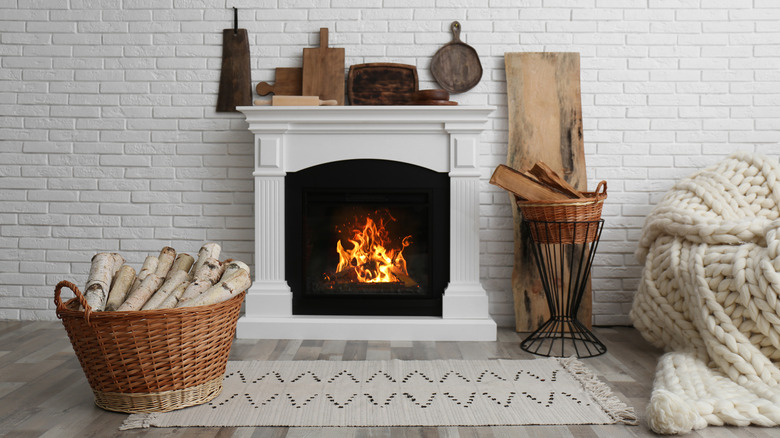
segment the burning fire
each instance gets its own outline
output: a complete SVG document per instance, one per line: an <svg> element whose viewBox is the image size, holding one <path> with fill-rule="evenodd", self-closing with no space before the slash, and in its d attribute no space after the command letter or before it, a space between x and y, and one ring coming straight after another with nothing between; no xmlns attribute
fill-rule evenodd
<svg viewBox="0 0 780 438"><path fill-rule="evenodd" d="M339 257L339 261L336 271L337 277L354 273L358 283L387 283L402 282L407 286L415 286L416 282L408 276L406 261L403 256L403 250L411 244L411 235L402 238L400 249L388 249L390 242L388 233L382 220L377 224L373 219L366 217L365 223L361 228L352 230L352 236L347 240L352 244L352 249L345 249L340 239L335 246Z"/></svg>

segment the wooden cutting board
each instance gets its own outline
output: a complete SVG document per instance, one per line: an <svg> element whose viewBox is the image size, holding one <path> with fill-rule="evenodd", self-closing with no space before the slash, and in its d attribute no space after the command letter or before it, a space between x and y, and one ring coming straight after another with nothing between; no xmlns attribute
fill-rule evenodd
<svg viewBox="0 0 780 438"><path fill-rule="evenodd" d="M345 48L328 48L328 28L320 28L320 46L316 48L303 48L303 55L302 96L318 96L323 100L336 100L340 106L344 104L345 76L344 72L345 60Z"/></svg>
<svg viewBox="0 0 780 438"><path fill-rule="evenodd" d="M266 82L261 82L257 84L256 89L258 95L263 96L270 94L281 96L302 96L302 81L303 73L302 68L298 67L293 68L279 67L275 71L275 81L273 85Z"/></svg>
<svg viewBox="0 0 780 438"><path fill-rule="evenodd" d="M250 53L247 33L246 29L223 29L223 48L221 72L216 110L218 112L236 112L236 106L247 106L252 104L252 95Z"/></svg>
<svg viewBox="0 0 780 438"><path fill-rule="evenodd" d="M542 161L555 171L562 175L566 181L580 191L586 191L587 184L583 136L580 81L580 59L578 53L505 53L507 88L509 133L507 165L515 169L528 170L538 161ZM522 225L522 217L518 208L514 208L515 232L515 256L512 281L517 332L529 332L535 330L549 317L547 303L532 251L530 240ZM591 328L592 302L591 290L589 282L577 317L586 327Z"/></svg>
<svg viewBox="0 0 780 438"><path fill-rule="evenodd" d="M418 89L418 78L416 66L412 65L393 63L368 63L350 66L349 73L347 77L347 95L351 105L405 105L410 103Z"/></svg>
<svg viewBox="0 0 780 438"><path fill-rule="evenodd" d="M483 71L479 57L475 49L460 40L461 24L457 20L451 24L453 40L440 48L434 55L431 61L431 73L441 87L451 93L461 93L469 90L478 84L481 79Z"/></svg>

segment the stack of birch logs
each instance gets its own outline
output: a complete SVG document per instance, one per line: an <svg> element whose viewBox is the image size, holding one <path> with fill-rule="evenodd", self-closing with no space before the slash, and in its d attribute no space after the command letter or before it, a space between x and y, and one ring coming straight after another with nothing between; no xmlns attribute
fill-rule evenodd
<svg viewBox="0 0 780 438"><path fill-rule="evenodd" d="M147 256L137 276L135 269L125 263L125 259L118 253L101 252L93 256L85 292L85 297L92 311L128 311L162 309L193 306L209 305L225 301L247 289L251 283L249 267L244 262L227 260L222 263L218 259L221 249L218 243L205 243L199 251L197 260L185 253L177 254L174 248L165 246L157 256Z"/></svg>

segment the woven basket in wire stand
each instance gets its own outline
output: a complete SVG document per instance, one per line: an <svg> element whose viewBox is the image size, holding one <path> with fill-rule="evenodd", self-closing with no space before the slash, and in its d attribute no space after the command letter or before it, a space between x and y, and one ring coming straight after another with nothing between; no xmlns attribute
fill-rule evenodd
<svg viewBox="0 0 780 438"><path fill-rule="evenodd" d="M516 203L520 209L524 220L548 223L552 226L544 227L533 227L531 231L536 242L543 243L580 243L591 242L596 238L597 227L591 225L600 220L603 204L607 196L607 181L601 181L594 192L584 192L585 198L581 198L564 201L527 201L515 197Z"/></svg>

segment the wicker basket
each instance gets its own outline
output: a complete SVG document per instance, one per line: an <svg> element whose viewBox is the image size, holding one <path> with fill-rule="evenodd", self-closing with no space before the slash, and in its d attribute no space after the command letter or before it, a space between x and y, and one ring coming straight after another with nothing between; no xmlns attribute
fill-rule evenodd
<svg viewBox="0 0 780 438"><path fill-rule="evenodd" d="M130 413L164 412L204 403L216 397L222 389L222 382L245 291L227 301L213 305L170 309L120 312L92 312L78 288L70 282L60 281L55 289L56 314L62 321L78 359L95 396L95 404L106 410ZM62 287L69 287L77 296L64 303L60 297ZM79 310L79 304L86 310Z"/></svg>
<svg viewBox="0 0 780 438"><path fill-rule="evenodd" d="M524 220L539 222L553 223L556 225L545 228L533 227L531 231L533 239L540 243L579 243L592 242L596 237L598 227L593 224L601 219L601 213L604 201L607 197L607 181L601 181L598 185L595 192L583 192L588 197L566 201L527 201L516 198L516 202L521 211Z"/></svg>

